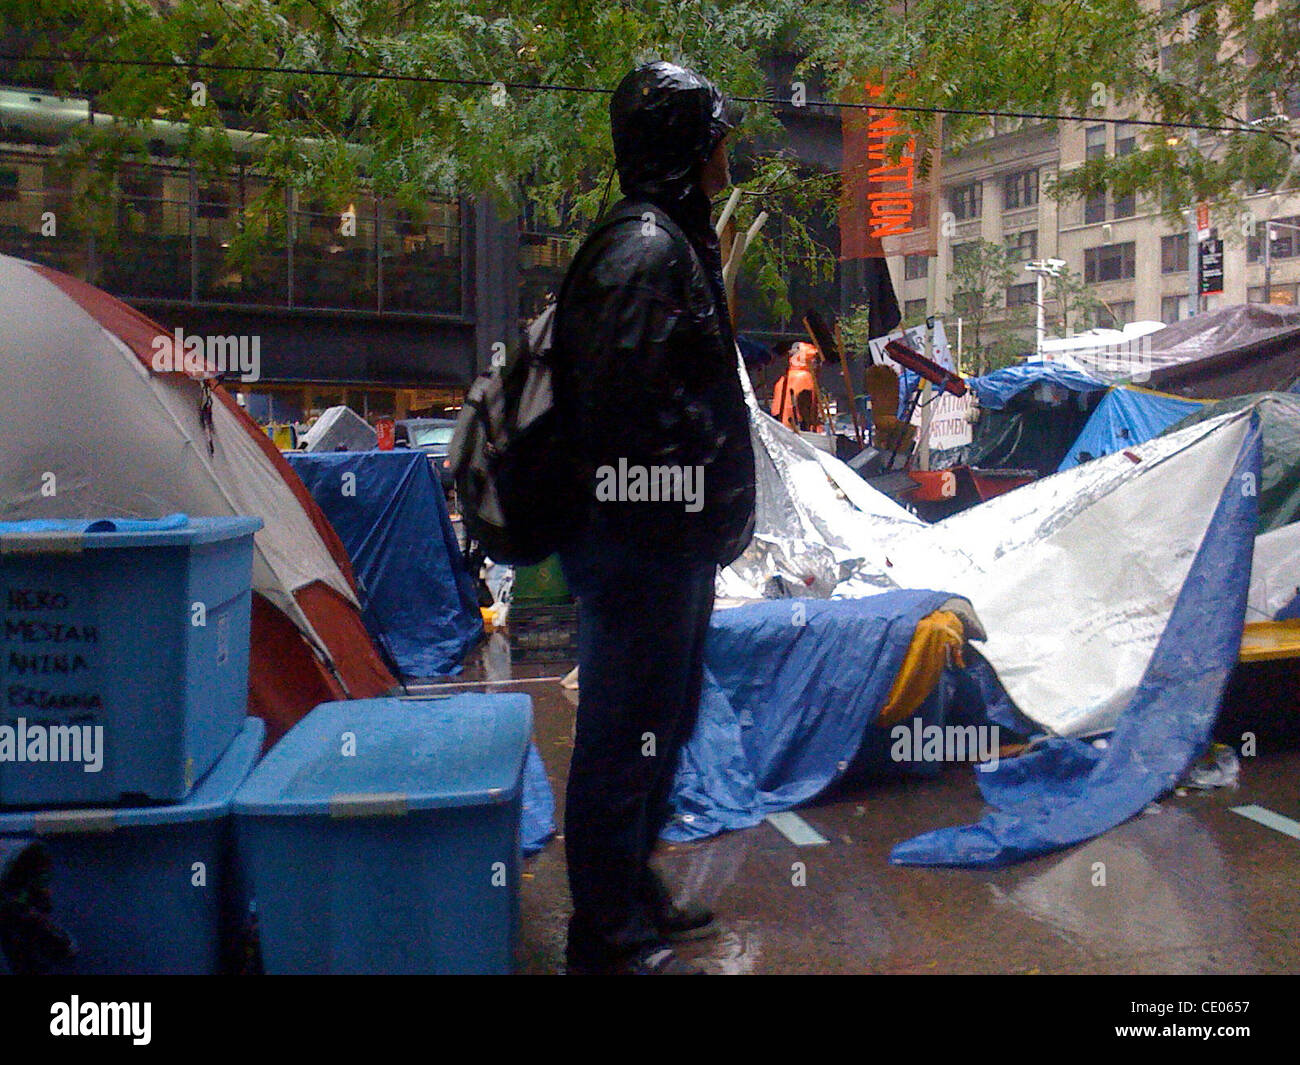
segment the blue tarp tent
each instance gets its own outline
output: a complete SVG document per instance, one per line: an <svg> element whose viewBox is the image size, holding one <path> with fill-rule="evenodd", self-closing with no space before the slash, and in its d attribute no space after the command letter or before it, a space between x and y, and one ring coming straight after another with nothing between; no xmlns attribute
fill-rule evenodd
<svg viewBox="0 0 1300 1065"><path fill-rule="evenodd" d="M769 600L715 612L706 645L706 675L697 728L684 750L673 788L674 817L663 834L669 840L688 840L758 824L768 815L811 801L856 763L858 769L886 768L889 745L868 732L887 699L919 621L952 599L945 592L891 591L863 599L822 600L796 599ZM864 767L861 754L876 764Z"/></svg>
<svg viewBox="0 0 1300 1065"><path fill-rule="evenodd" d="M1110 390L1094 411L1060 466L1060 470L1069 469L1088 459L1112 453L1153 438L1175 423L1201 409L1201 402L1133 387L1117 387Z"/></svg>
<svg viewBox="0 0 1300 1065"><path fill-rule="evenodd" d="M481 639L483 628L474 588L456 541L442 491L423 452L400 449L388 452L290 453L286 456L336 530L348 552L365 598L363 620L376 641L385 644L401 673L410 678L458 673L466 654ZM555 834L554 801L543 763L534 742L525 763L521 841L525 855L537 852Z"/></svg>
<svg viewBox="0 0 1300 1065"><path fill-rule="evenodd" d="M1249 587L1257 517L1257 494L1243 486L1259 484L1262 449L1258 415L1253 415L1235 464L1148 668L1104 748L1076 738L1053 737L1028 754L1000 764L994 772L978 774L981 791L991 807L977 824L928 832L896 846L890 860L897 864L993 868L1080 843L1130 819L1171 788L1208 743L1227 681L1237 663Z"/></svg>
<svg viewBox="0 0 1300 1065"><path fill-rule="evenodd" d="M975 393L981 406L988 409L999 410L1005 407L1009 401L1022 392L1041 384L1055 385L1071 391L1084 393L1104 391L1108 385L1085 373L1057 362L1033 362L1003 368L985 376L967 379L967 384Z"/></svg>
<svg viewBox="0 0 1300 1065"><path fill-rule="evenodd" d="M483 628L474 588L460 553L443 494L423 452L396 450L387 452L287 453L287 458L341 538L363 592L363 619L373 638L387 649L399 670L406 677L431 677L459 672L464 657L482 636Z"/></svg>
<svg viewBox="0 0 1300 1065"><path fill-rule="evenodd" d="M1039 477L1053 473L1086 423L1092 405L1107 386L1092 376L1058 362L1033 362L1001 369L985 376L966 379L982 409L970 444L931 455L932 468L941 469L965 464L973 468L1031 470ZM904 390L915 382L915 375L905 374L899 389ZM1039 385L1053 386L1045 396L1036 391Z"/></svg>

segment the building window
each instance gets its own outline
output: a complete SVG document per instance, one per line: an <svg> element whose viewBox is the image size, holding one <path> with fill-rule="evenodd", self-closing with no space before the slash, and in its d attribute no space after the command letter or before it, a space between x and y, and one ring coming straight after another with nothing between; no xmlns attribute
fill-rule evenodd
<svg viewBox="0 0 1300 1065"><path fill-rule="evenodd" d="M1270 286L1267 301L1265 297L1265 290L1263 286L1253 287L1248 290L1248 303L1261 303L1268 302L1275 305L1285 305L1292 306L1296 305L1299 285L1295 284L1279 284L1275 283Z"/></svg>
<svg viewBox="0 0 1300 1065"><path fill-rule="evenodd" d="M974 253L975 247L974 242L964 242L952 245L952 265L954 269L960 268L966 258Z"/></svg>
<svg viewBox="0 0 1300 1065"><path fill-rule="evenodd" d="M1037 169L1031 169L1008 175L1004 178L1004 209L1013 209L1034 206L1039 202L1039 177Z"/></svg>
<svg viewBox="0 0 1300 1065"><path fill-rule="evenodd" d="M904 260L904 280L914 280L928 277L928 263L929 257L923 254L916 255L905 255Z"/></svg>
<svg viewBox="0 0 1300 1065"><path fill-rule="evenodd" d="M906 300L904 304L904 318L908 321L918 321L925 318L926 314L926 298L920 298L918 299Z"/></svg>
<svg viewBox="0 0 1300 1065"><path fill-rule="evenodd" d="M1096 283L1133 278L1135 274L1135 242L1126 242L1121 244L1106 245L1085 249L1085 282Z"/></svg>
<svg viewBox="0 0 1300 1065"><path fill-rule="evenodd" d="M1188 265L1188 233L1161 236L1161 271L1165 274L1186 272Z"/></svg>
<svg viewBox="0 0 1300 1065"><path fill-rule="evenodd" d="M1271 259L1283 259L1295 257L1300 254L1300 215L1270 220L1274 223ZM1247 252L1249 262L1262 262L1264 257L1263 239L1268 222L1260 222L1257 227L1257 234L1249 238Z"/></svg>
<svg viewBox="0 0 1300 1065"><path fill-rule="evenodd" d="M1008 286L1006 290L1006 306L1009 308L1027 306L1036 306L1036 294L1037 286L1036 281Z"/></svg>
<svg viewBox="0 0 1300 1065"><path fill-rule="evenodd" d="M958 292L953 295L953 311L960 316L971 316L978 308L979 304L977 294L970 292Z"/></svg>
<svg viewBox="0 0 1300 1065"><path fill-rule="evenodd" d="M982 210L982 185L979 181L955 188L950 191L950 208L958 221L978 218Z"/></svg>
<svg viewBox="0 0 1300 1065"><path fill-rule="evenodd" d="M1179 296L1166 296L1161 299L1161 320L1167 324L1171 324L1187 317L1188 304L1188 296L1183 295Z"/></svg>
<svg viewBox="0 0 1300 1065"><path fill-rule="evenodd" d="M1088 196L1085 201L1084 212L1084 224L1093 224L1106 221L1106 196L1104 192Z"/></svg>
<svg viewBox="0 0 1300 1065"><path fill-rule="evenodd" d="M1136 195L1130 192L1129 194L1116 197L1113 201L1113 210L1112 217L1116 219L1131 217L1136 213Z"/></svg>
<svg viewBox="0 0 1300 1065"><path fill-rule="evenodd" d="M210 185L200 191L199 198L196 204L195 213L198 218L209 219L227 219L230 214L230 190L228 186L222 185Z"/></svg>
<svg viewBox="0 0 1300 1065"><path fill-rule="evenodd" d="M1106 129L1104 125L1087 127L1085 134L1085 159L1090 160L1106 157Z"/></svg>
<svg viewBox="0 0 1300 1065"><path fill-rule="evenodd" d="M1133 323L1135 316L1135 301L1129 300L1127 301L1113 301L1106 304L1112 318L1111 325L1116 328Z"/></svg>
<svg viewBox="0 0 1300 1065"><path fill-rule="evenodd" d="M1019 263L1031 261L1038 256L1037 229L1005 235L1005 241L1008 257L1011 261Z"/></svg>
<svg viewBox="0 0 1300 1065"><path fill-rule="evenodd" d="M1115 157L1122 157L1137 151L1137 127L1130 124L1121 124L1115 126Z"/></svg>
<svg viewBox="0 0 1300 1065"><path fill-rule="evenodd" d="M0 202L17 202L20 198L20 173L18 168L0 168Z"/></svg>

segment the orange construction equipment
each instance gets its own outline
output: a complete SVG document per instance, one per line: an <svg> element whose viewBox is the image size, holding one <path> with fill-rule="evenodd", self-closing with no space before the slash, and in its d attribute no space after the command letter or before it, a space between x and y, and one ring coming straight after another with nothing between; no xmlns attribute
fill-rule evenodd
<svg viewBox="0 0 1300 1065"><path fill-rule="evenodd" d="M787 372L775 383L771 413L786 426L797 431L820 431L820 408L816 374L821 358L818 349L810 343L799 341L792 345Z"/></svg>

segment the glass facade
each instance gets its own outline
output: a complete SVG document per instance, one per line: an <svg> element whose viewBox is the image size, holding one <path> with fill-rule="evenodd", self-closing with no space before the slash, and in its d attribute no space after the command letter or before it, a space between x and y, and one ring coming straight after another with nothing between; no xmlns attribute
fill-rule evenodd
<svg viewBox="0 0 1300 1065"><path fill-rule="evenodd" d="M47 149L0 148L0 249L83 277L126 300L160 300L190 303L423 315L463 314L463 253L461 205L454 200L428 202L419 214L397 209L360 192L336 204L272 191L264 178L243 168L222 182L200 177L184 166L161 162L125 165L116 178L107 207L107 225L86 224L81 190Z"/></svg>

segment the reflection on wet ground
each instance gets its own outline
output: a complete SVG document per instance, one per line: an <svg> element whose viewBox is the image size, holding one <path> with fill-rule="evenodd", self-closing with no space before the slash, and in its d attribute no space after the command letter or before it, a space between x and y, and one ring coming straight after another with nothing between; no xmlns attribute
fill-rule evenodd
<svg viewBox="0 0 1300 1065"><path fill-rule="evenodd" d="M889 866L891 846L922 831L974 819L983 807L970 768L957 767L935 780L905 782L845 793L798 813L829 843L798 848L768 824L697 843L661 846L658 862L682 895L714 907L724 929L717 939L683 946L680 951L718 973L1235 973L1300 972L1300 842L1232 813L1231 807L1253 802L1300 820L1300 751L1286 751L1243 760L1240 789L1171 796L1128 823L1080 847L1012 867L979 872ZM559 685L572 663L510 665L499 644L454 683L465 690L491 678L490 690L523 690L534 699L536 737L562 816L576 697ZM524 864L520 972L560 972L569 906L561 838Z"/></svg>

